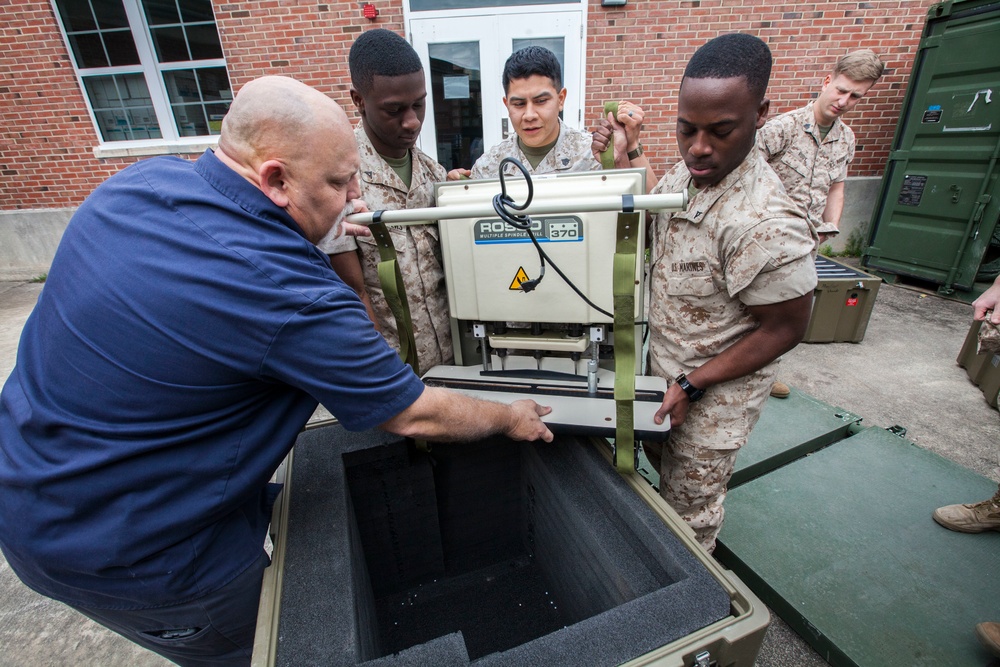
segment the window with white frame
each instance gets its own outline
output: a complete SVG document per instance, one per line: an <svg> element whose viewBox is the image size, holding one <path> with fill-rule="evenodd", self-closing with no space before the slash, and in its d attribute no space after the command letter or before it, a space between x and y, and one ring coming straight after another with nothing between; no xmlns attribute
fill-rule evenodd
<svg viewBox="0 0 1000 667"><path fill-rule="evenodd" d="M179 142L188 137L205 137L219 134L222 120L232 99L232 91L210 0L52 0L64 34L77 75L103 142L154 140Z"/></svg>

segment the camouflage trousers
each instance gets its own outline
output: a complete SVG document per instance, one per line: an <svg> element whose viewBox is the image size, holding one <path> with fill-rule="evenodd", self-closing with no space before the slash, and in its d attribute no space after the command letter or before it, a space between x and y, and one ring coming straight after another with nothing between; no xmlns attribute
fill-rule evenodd
<svg viewBox="0 0 1000 667"><path fill-rule="evenodd" d="M738 452L745 443L767 400L778 364L773 364L742 378L711 387L700 401L692 405L684 424L672 428L668 443L643 443L643 449L650 462L660 474L660 494L693 530L699 543L711 553L724 519L724 502ZM650 371L659 376L662 372L653 360ZM672 384L672 374L663 374Z"/></svg>

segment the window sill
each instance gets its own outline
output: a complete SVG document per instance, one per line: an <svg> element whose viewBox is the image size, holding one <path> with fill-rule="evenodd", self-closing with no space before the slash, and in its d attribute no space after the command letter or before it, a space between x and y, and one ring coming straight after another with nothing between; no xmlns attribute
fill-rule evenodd
<svg viewBox="0 0 1000 667"><path fill-rule="evenodd" d="M187 142L169 143L156 143L123 145L109 144L98 146L93 149L94 156L99 159L138 157L144 157L162 155L200 154L209 148L216 148L219 138L215 136Z"/></svg>

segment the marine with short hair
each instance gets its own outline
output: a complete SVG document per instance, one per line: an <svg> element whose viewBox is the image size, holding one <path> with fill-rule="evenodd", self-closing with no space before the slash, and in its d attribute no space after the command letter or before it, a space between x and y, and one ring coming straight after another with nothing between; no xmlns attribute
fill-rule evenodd
<svg viewBox="0 0 1000 667"><path fill-rule="evenodd" d="M452 170L448 178L457 178L457 172L475 179L498 177L500 161L508 157L516 158L531 174L566 173L601 169L601 164L594 156L591 149L592 138L590 134L570 127L560 119L567 92L563 86L560 62L552 51L540 46L528 46L513 53L506 61L502 76L504 100L515 134L495 145L477 160L471 170ZM505 174L519 173L515 166L507 165Z"/></svg>
<svg viewBox="0 0 1000 667"><path fill-rule="evenodd" d="M416 147L426 108L426 90L423 67L415 50L406 40L388 29L373 29L362 33L351 47L349 58L352 86L350 93L361 119L354 132L361 160L359 172L362 198L373 211L434 207L434 183L446 181L446 169ZM453 361L451 327L438 227L434 220L420 225L388 226L407 299L420 372ZM377 327L392 347L401 350L397 324L378 276L379 250L373 238L342 236L320 245L339 275L359 293Z"/></svg>
<svg viewBox="0 0 1000 667"><path fill-rule="evenodd" d="M686 211L657 214L650 227L649 373L668 379L669 388L653 420L659 423L669 416L672 435L667 443L644 443L645 454L660 473L660 493L694 531L699 542L711 552L724 518L723 502L737 455L757 421L770 389L776 359L801 341L809 321L816 275L812 254L816 238L798 206L789 198L777 177L754 146L755 133L764 123L770 103L765 96L771 67L771 52L761 39L745 34L726 34L711 40L696 51L685 70L679 90L676 135L682 159L655 186L653 193L689 192L690 198Z"/></svg>
<svg viewBox="0 0 1000 667"><path fill-rule="evenodd" d="M832 73L826 76L817 99L801 108L784 113L769 120L758 134L758 146L781 180L787 192L807 213L809 221L817 231L820 243L838 232L844 205L844 189L849 163L853 161L856 145L855 134L842 120L866 95L882 75L885 65L873 51L866 49L850 53L839 58Z"/></svg>

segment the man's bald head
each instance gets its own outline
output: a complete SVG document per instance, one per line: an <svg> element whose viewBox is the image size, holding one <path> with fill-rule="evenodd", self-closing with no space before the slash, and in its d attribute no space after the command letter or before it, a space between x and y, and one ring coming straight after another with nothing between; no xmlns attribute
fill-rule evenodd
<svg viewBox="0 0 1000 667"><path fill-rule="evenodd" d="M320 130L334 130L349 135L351 131L349 120L340 106L326 95L292 78L279 76L265 76L249 82L240 89L222 123L219 146L229 157L252 169L264 161L273 158L294 159L302 150L309 150L310 145Z"/></svg>
<svg viewBox="0 0 1000 667"><path fill-rule="evenodd" d="M219 144L215 153L219 160L249 181L296 222L308 240L315 244L328 234L337 232L337 223L350 208L348 202L361 196L358 178L359 158L353 131L345 112L336 102L313 88L287 77L267 76L249 82L240 89L223 121Z"/></svg>

